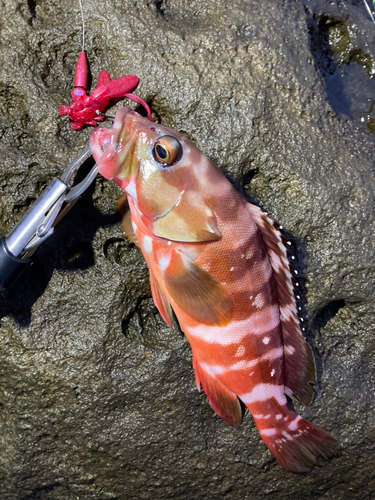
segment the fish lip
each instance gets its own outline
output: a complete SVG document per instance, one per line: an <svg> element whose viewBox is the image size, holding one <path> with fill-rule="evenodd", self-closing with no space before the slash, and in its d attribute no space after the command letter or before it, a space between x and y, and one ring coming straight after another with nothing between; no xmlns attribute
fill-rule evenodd
<svg viewBox="0 0 375 500"><path fill-rule="evenodd" d="M127 157L132 154L132 146L140 116L128 107L125 107L117 111L112 129L101 127L93 132L90 139L90 144L95 160L98 161L98 172L106 178L111 180L113 179L124 189L128 182L132 174L131 169L132 161L127 161ZM105 141L108 145L104 151L102 147Z"/></svg>
<svg viewBox="0 0 375 500"><path fill-rule="evenodd" d="M130 108L126 106L117 111L112 129L111 145L116 153L119 147L126 147L132 139L134 135L135 130L138 124L139 115ZM129 130L130 132L127 138L124 142L121 135L124 129ZM127 119L131 116L131 120Z"/></svg>

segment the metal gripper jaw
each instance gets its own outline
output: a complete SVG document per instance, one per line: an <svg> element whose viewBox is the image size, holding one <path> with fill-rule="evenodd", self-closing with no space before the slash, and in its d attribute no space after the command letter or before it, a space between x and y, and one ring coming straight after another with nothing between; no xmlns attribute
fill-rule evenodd
<svg viewBox="0 0 375 500"><path fill-rule="evenodd" d="M48 186L17 225L6 238L0 236L0 290L9 288L32 262L31 257L37 249L53 232L56 225L66 214L87 188L91 185L97 174L97 165L96 163L84 180L73 187L69 187L69 183L75 170L92 155L90 146L70 164L59 178L54 178Z"/></svg>

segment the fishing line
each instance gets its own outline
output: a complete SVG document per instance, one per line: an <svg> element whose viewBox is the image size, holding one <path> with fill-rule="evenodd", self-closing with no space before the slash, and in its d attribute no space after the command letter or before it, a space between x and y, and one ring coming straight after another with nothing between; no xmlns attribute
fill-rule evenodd
<svg viewBox="0 0 375 500"><path fill-rule="evenodd" d="M369 5L368 5L366 0L364 0L364 3L369 13L374 24L375 24L375 20L370 8Z"/></svg>
<svg viewBox="0 0 375 500"><path fill-rule="evenodd" d="M82 0L79 0L80 9L81 13L82 23L82 51L84 51L85 39L85 27L84 16L83 11Z"/></svg>

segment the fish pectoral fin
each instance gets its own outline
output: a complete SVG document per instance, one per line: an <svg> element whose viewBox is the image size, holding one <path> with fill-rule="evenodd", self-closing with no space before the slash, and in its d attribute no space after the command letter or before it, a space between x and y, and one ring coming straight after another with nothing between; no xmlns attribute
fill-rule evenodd
<svg viewBox="0 0 375 500"><path fill-rule="evenodd" d="M158 309L160 314L166 323L172 328L172 310L168 300L165 294L160 287L159 283L155 277L151 270L149 270L150 276L150 281L153 300L155 304Z"/></svg>
<svg viewBox="0 0 375 500"><path fill-rule="evenodd" d="M186 204L176 205L169 212L162 216L155 219L153 223L153 231L156 236L166 238L174 241L191 242L215 241L221 238L221 233L218 227L216 215L210 207L205 203L198 204L186 207Z"/></svg>
<svg viewBox="0 0 375 500"><path fill-rule="evenodd" d="M172 248L167 265L163 262L161 269L166 288L170 296L179 308L197 322L208 325L225 326L231 321L234 309L234 302L232 296L219 281L178 250Z"/></svg>
<svg viewBox="0 0 375 500"><path fill-rule="evenodd" d="M200 363L196 356L193 353L193 364L198 391L202 387L208 398L210 405L219 417L229 424L238 429L242 419L242 412L239 400L235 393L231 391L206 368L203 368L204 365Z"/></svg>
<svg viewBox="0 0 375 500"><path fill-rule="evenodd" d="M127 201L127 194L124 192L118 199L116 203L116 209L119 214L121 218L121 225L124 231L124 235L130 239L135 245L139 247L139 243L137 238L132 227L131 214Z"/></svg>

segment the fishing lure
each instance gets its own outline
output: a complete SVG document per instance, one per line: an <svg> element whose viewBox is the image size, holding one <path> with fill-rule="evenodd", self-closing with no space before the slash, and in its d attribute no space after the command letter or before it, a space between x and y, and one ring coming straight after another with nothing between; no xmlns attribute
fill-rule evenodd
<svg viewBox="0 0 375 500"><path fill-rule="evenodd" d="M71 94L73 101L69 106L61 105L59 108L59 116L67 114L70 120L70 126L75 130L80 130L86 125L95 126L106 118L104 113L113 98L128 98L136 102L144 107L147 113L147 118L152 121L150 108L142 99L129 92L136 88L140 80L134 75L119 77L111 81L109 73L103 69L98 76L97 86L90 96L86 94L89 86L89 66L86 54L84 50L84 38L85 30L82 3L80 0L80 7L82 19L82 50L79 56L75 69L74 84L74 88Z"/></svg>
<svg viewBox="0 0 375 500"><path fill-rule="evenodd" d="M292 409L287 400L287 395L305 405L310 404L313 394L311 384L316 378L314 361L311 350L300 330L286 250L272 220L257 207L247 202L212 162L190 142L174 130L151 122L126 107L117 112L112 130L101 127L92 133L90 143L94 158L99 161L98 170L101 175L116 182L126 193L121 201L122 223L126 235L140 247L149 269L153 300L167 324L172 326L172 308L193 350L193 363L198 391L202 386L213 409L224 420L237 428L242 418L240 400L249 409L263 440L280 465L289 471L302 473L339 454L339 445L331 435L305 420ZM128 211L124 202L127 196Z"/></svg>

